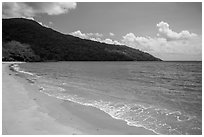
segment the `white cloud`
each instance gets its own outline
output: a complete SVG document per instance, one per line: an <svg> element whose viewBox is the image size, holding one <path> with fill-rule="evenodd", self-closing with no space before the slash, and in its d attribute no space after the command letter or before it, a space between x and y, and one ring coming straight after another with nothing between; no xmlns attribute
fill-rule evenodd
<svg viewBox="0 0 204 137"><path fill-rule="evenodd" d="M103 40L102 42L109 44L113 44L114 42L110 39L106 38L108 39Z"/></svg>
<svg viewBox="0 0 204 137"><path fill-rule="evenodd" d="M96 33L87 33L86 35L90 37L102 37L103 35L104 34Z"/></svg>
<svg viewBox="0 0 204 137"><path fill-rule="evenodd" d="M115 40L113 40L108 38L99 42L102 42L108 44L121 45L123 45L121 43Z"/></svg>
<svg viewBox="0 0 204 137"><path fill-rule="evenodd" d="M23 18L35 21L41 25L45 27L50 28L48 25L44 24L41 22L36 20L32 17L21 17ZM49 21L49 25L52 25L50 23Z"/></svg>
<svg viewBox="0 0 204 137"><path fill-rule="evenodd" d="M89 38L89 40L100 42L102 41L101 38Z"/></svg>
<svg viewBox="0 0 204 137"><path fill-rule="evenodd" d="M165 41L162 43L158 41L155 38L155 43L150 43L153 50L148 53L152 53L150 54L157 56L165 60L202 60L202 37L200 36L198 36L187 40L171 41Z"/></svg>
<svg viewBox="0 0 204 137"><path fill-rule="evenodd" d="M124 36L123 37L123 41L126 42L126 41L130 42L134 42L136 38L134 34L133 33L129 33Z"/></svg>
<svg viewBox="0 0 204 137"><path fill-rule="evenodd" d="M93 39L93 40L98 38L99 37L103 37L103 34L97 33L82 33L79 29L78 31L72 32L69 34L83 39Z"/></svg>
<svg viewBox="0 0 204 137"><path fill-rule="evenodd" d="M66 13L71 9L75 9L77 5L75 2L3 2L2 7L2 16L3 18L20 17L33 17L37 15L37 14L44 13L50 15L57 15Z"/></svg>
<svg viewBox="0 0 204 137"><path fill-rule="evenodd" d="M42 23L42 22L34 20L37 22L41 25L45 27L50 28L48 25Z"/></svg>
<svg viewBox="0 0 204 137"><path fill-rule="evenodd" d="M123 36L122 43L128 46L133 48L143 50L141 51L146 51L155 56L165 60L201 60L202 58L202 40L201 36L193 37L190 39L183 39L179 40L169 41L167 39L159 37L152 38L150 37L137 37L132 33L128 33L127 35Z"/></svg>
<svg viewBox="0 0 204 137"><path fill-rule="evenodd" d="M124 44L116 40L114 40L114 44L117 45L124 45Z"/></svg>
<svg viewBox="0 0 204 137"><path fill-rule="evenodd" d="M160 22L157 26L159 28L158 31L158 36L160 37L144 37L136 36L132 33L129 33L123 36L121 40L122 44L124 44L128 46L136 49L140 49L140 50L149 52L151 54L161 58L165 60L201 60L202 58L202 37L194 33L190 33L189 31L185 30L184 30L179 33L177 33L169 29L169 24L164 22Z"/></svg>
<svg viewBox="0 0 204 137"><path fill-rule="evenodd" d="M83 39L88 39L88 36L84 33L82 33L79 29L78 31L72 32L69 34Z"/></svg>
<svg viewBox="0 0 204 137"><path fill-rule="evenodd" d="M23 18L31 20L36 20L32 17L26 17L22 16L21 18Z"/></svg>
<svg viewBox="0 0 204 137"><path fill-rule="evenodd" d="M68 33L71 35L84 39L89 39L90 40L99 42L109 44L121 45L121 43L115 40L114 40L107 38L103 40L100 38L103 37L103 34L97 33L83 33L79 30L74 32Z"/></svg>
<svg viewBox="0 0 204 137"><path fill-rule="evenodd" d="M115 34L111 32L109 34L110 36L114 36Z"/></svg>
<svg viewBox="0 0 204 137"><path fill-rule="evenodd" d="M193 37L197 36L197 34L193 33L188 32L190 31L184 30L179 33L173 31L169 28L169 24L165 22L161 21L161 22L157 24L158 30L159 31L157 35L161 37L163 37L167 39L168 40L178 40L185 39L189 39Z"/></svg>
<svg viewBox="0 0 204 137"><path fill-rule="evenodd" d="M143 37L136 37L133 33L130 33L126 34L124 37L123 35L122 43L132 48L139 49L144 51L148 51L151 50L149 45L148 43L151 39Z"/></svg>

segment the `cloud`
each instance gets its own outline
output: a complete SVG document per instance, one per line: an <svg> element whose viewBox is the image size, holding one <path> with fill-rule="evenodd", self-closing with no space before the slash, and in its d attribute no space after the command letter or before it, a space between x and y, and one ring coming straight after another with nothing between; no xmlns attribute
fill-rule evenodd
<svg viewBox="0 0 204 137"><path fill-rule="evenodd" d="M120 45L124 45L147 52L157 57L161 58L165 60L174 60L178 59L183 60L201 60L202 56L202 40L200 36L193 37L190 39L185 39L175 40L170 41L163 37L150 37L146 36L146 37L137 36L133 33L129 33L123 36L121 40L120 41L114 40L109 38L103 39L103 35L98 35L101 33L83 33L79 30L71 33L70 34L81 38L108 44Z"/></svg>
<svg viewBox="0 0 204 137"><path fill-rule="evenodd" d="M84 33L82 33L79 29L78 31L72 32L69 34L83 39L88 39L88 36Z"/></svg>
<svg viewBox="0 0 204 137"><path fill-rule="evenodd" d="M35 20L37 22L41 25L45 27L50 28L48 25L42 23L42 22Z"/></svg>
<svg viewBox="0 0 204 137"><path fill-rule="evenodd" d="M108 44L120 45L124 45L128 46L132 48L139 49L143 51L148 52L155 56L160 57L163 59L173 58L174 56L172 55L175 55L175 57L183 56L185 54L189 56L187 57L191 57L195 56L198 60L199 56L201 59L202 52L201 54L202 44L201 37L195 36L192 37L188 39L173 40L169 41L167 38L163 37L150 37L146 36L146 37L137 36L133 33L129 33L123 36L121 40L119 41L108 38L104 39L102 39L103 35L99 33L83 33L79 30L74 32L70 33L71 35L79 37L83 39L88 39L90 40ZM186 57L186 59L190 59L188 58ZM196 56L194 55L199 54Z"/></svg>
<svg viewBox="0 0 204 137"><path fill-rule="evenodd" d="M157 35L161 37L166 38L168 40L178 40L185 39L189 39L193 37L197 36L197 34L193 33L188 32L190 31L184 30L179 33L173 31L169 28L169 24L165 22L161 21L161 22L157 24L158 30L159 31Z"/></svg>
<svg viewBox="0 0 204 137"><path fill-rule="evenodd" d="M72 32L69 34L83 39L89 39L94 38L92 39L96 38L103 37L103 34L97 33L83 33L79 30L78 30L74 32Z"/></svg>
<svg viewBox="0 0 204 137"><path fill-rule="evenodd" d="M78 30L74 32L72 32L69 34L83 39L89 39L94 38L103 37L103 34L97 33L83 33L79 30Z"/></svg>
<svg viewBox="0 0 204 137"><path fill-rule="evenodd" d="M48 25L44 24L41 22L37 20L36 20L32 17L20 17L23 18L35 21L41 25L45 27L50 28ZM49 21L49 24L50 25L53 25L51 24L50 23Z"/></svg>
<svg viewBox="0 0 204 137"><path fill-rule="evenodd" d="M126 34L124 37L123 35L123 40L122 41L126 42L126 41L130 42L134 42L136 38L134 34L133 33L130 33Z"/></svg>
<svg viewBox="0 0 204 137"><path fill-rule="evenodd" d="M92 37L102 37L103 35L104 34L96 33L86 33L87 36Z"/></svg>
<svg viewBox="0 0 204 137"><path fill-rule="evenodd" d="M100 42L108 44L120 45L124 45L123 44L115 40L114 40L107 38L107 39L100 41Z"/></svg>
<svg viewBox="0 0 204 137"><path fill-rule="evenodd" d="M2 7L2 17L4 18L21 17L34 17L39 14L43 14L54 15L64 14L68 12L72 9L75 9L77 5L75 2L39 2L3 2Z"/></svg>
<svg viewBox="0 0 204 137"><path fill-rule="evenodd" d="M179 33L173 31L169 28L169 24L164 22L161 22L157 24L158 30L158 36L160 37L147 37L135 36L135 34L131 33L129 33L123 36L121 40L121 43L133 48L143 50L141 51L146 51L155 56L161 58L165 60L202 60L202 36L200 36L194 33L190 33L189 31L185 30L184 30Z"/></svg>
<svg viewBox="0 0 204 137"><path fill-rule="evenodd" d="M36 20L32 17L26 17L22 16L21 18L29 19L30 20L34 20L32 21Z"/></svg>
<svg viewBox="0 0 204 137"><path fill-rule="evenodd" d="M114 36L115 34L111 32L109 34L110 36Z"/></svg>
<svg viewBox="0 0 204 137"><path fill-rule="evenodd" d="M172 40L170 41L165 38L161 37L153 37L155 38L149 37L140 37L136 36L132 33L129 33L122 37L122 44L124 44L132 48L139 49L143 51L145 51L157 57L161 58L165 60L202 60L202 37L200 36L192 37L189 39Z"/></svg>
<svg viewBox="0 0 204 137"><path fill-rule="evenodd" d="M97 33L83 33L79 30L74 32L68 33L71 35L84 39L89 39L90 40L99 42L108 44L123 45L121 43L115 40L114 40L107 38L103 40L103 39L100 38L103 37L103 34Z"/></svg>
<svg viewBox="0 0 204 137"><path fill-rule="evenodd" d="M156 41L149 43L151 47L153 50L148 53L152 53L150 54L157 56L165 60L202 60L202 37L200 36L198 36L187 40L171 41L167 41L166 39L162 38L164 40L162 44L160 40L159 42L156 37L154 40Z"/></svg>
<svg viewBox="0 0 204 137"><path fill-rule="evenodd" d="M140 37L136 37L133 33L129 33L124 36L123 37L121 41L122 41L122 43L132 48L139 49L144 51L148 51L151 50L151 49L148 43L149 43L150 39L151 38Z"/></svg>
<svg viewBox="0 0 204 137"><path fill-rule="evenodd" d="M101 42L102 41L101 38L89 38L89 40L96 41L97 42Z"/></svg>

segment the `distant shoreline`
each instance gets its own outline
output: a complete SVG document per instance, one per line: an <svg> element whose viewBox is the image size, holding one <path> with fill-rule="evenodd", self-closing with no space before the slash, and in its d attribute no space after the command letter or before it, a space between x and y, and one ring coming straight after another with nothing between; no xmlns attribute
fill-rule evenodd
<svg viewBox="0 0 204 137"><path fill-rule="evenodd" d="M177 60L173 61L165 61L161 60L163 61L50 61L36 62L28 62L14 61L9 62L11 61L2 61L2 64L11 64L18 63L16 64L27 63L45 63L60 62L156 62L154 63L159 62L203 62L201 61L175 61Z"/></svg>
<svg viewBox="0 0 204 137"><path fill-rule="evenodd" d="M22 63L26 63L28 62L24 62L16 61L17 62L13 61L9 62L10 61L2 61L2 64L13 64L18 63L18 64Z"/></svg>

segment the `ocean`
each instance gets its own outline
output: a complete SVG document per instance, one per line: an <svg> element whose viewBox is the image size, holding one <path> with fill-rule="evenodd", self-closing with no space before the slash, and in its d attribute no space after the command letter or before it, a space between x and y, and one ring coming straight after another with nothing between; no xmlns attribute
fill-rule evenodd
<svg viewBox="0 0 204 137"><path fill-rule="evenodd" d="M143 127L158 134L170 135L173 134L181 135L190 134L202 134L202 62L48 62L46 63L31 63L13 64L13 69L23 74L30 84L37 86L41 93L63 100L67 100L73 102L86 106L91 106L101 110L108 114L115 119L119 119L127 122L127 126Z"/></svg>

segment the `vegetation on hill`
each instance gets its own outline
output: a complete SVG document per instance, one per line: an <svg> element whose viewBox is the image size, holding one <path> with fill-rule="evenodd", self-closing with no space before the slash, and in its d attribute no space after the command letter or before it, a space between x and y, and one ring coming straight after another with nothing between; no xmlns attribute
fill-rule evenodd
<svg viewBox="0 0 204 137"><path fill-rule="evenodd" d="M35 21L21 18L14 18L10 19L2 19L2 41L3 39L2 46L2 51L3 61L26 61L30 62L37 61L159 61L161 60L149 54L136 49L131 48L124 45L115 45L107 44L89 40L82 39L71 35L66 35L58 32L50 28L43 27Z"/></svg>

